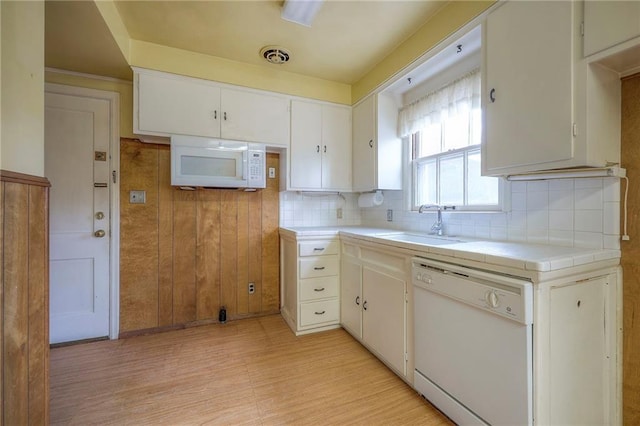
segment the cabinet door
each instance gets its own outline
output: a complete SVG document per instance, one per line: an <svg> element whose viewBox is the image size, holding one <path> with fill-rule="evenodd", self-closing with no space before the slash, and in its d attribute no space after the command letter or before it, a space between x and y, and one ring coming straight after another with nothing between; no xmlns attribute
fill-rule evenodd
<svg viewBox="0 0 640 426"><path fill-rule="evenodd" d="M550 403L549 424L608 424L610 419L607 404L609 383L602 371L608 371L608 349L607 344L612 337L607 336L606 318L607 294L609 285L606 276L588 281L551 289L549 299L549 398Z"/></svg>
<svg viewBox="0 0 640 426"><path fill-rule="evenodd" d="M220 88L200 83L196 81L141 73L136 75L137 89L137 120L136 133L145 134L179 134L210 137L220 137Z"/></svg>
<svg viewBox="0 0 640 426"><path fill-rule="evenodd" d="M319 104L294 100L291 104L291 129L290 168L290 187L297 189L321 189L322 157L321 151L322 137L322 106Z"/></svg>
<svg viewBox="0 0 640 426"><path fill-rule="evenodd" d="M358 339L362 339L362 304L361 281L362 267L345 256L342 258L341 277L341 322L342 326Z"/></svg>
<svg viewBox="0 0 640 426"><path fill-rule="evenodd" d="M370 189L402 190L403 151L402 146L402 140L397 135L398 109L398 105L393 96L381 93L377 95L376 104L376 142L376 159L374 171L376 183L376 187Z"/></svg>
<svg viewBox="0 0 640 426"><path fill-rule="evenodd" d="M351 140L352 136L351 125L351 108L338 106L322 105L322 188L333 190L351 190L352 184L351 174L352 166L352 145Z"/></svg>
<svg viewBox="0 0 640 426"><path fill-rule="evenodd" d="M353 191L369 191L377 189L377 183L375 178L376 156L375 146L377 142L375 139L375 95L371 95L359 104L353 108L353 135L352 144L353 160L352 164L353 170Z"/></svg>
<svg viewBox="0 0 640 426"><path fill-rule="evenodd" d="M387 362L390 366L403 375L407 374L405 366L406 340L405 342L406 306L405 297L406 285L405 281L371 269L364 266L362 278L363 308L362 323L363 342Z"/></svg>
<svg viewBox="0 0 640 426"><path fill-rule="evenodd" d="M484 134L482 160L483 174L494 175L548 169L550 163L571 159L573 154L572 73L573 2L523 2L515 1L505 3L489 15L484 28L483 99Z"/></svg>
<svg viewBox="0 0 640 426"><path fill-rule="evenodd" d="M229 139L258 142L270 144L289 145L289 117L288 102L286 98L251 92L224 88L221 92L221 105L223 113L221 128L221 137Z"/></svg>
<svg viewBox="0 0 640 426"><path fill-rule="evenodd" d="M640 35L640 1L584 1L584 56L588 56Z"/></svg>

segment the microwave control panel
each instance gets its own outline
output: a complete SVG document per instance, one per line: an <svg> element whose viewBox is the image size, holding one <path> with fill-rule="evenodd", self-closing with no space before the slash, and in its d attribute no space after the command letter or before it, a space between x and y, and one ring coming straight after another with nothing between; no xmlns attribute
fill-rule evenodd
<svg viewBox="0 0 640 426"><path fill-rule="evenodd" d="M265 151L259 151L249 150L248 153L247 165L248 171L247 175L248 179L248 186L255 188L264 188L266 183L265 172Z"/></svg>

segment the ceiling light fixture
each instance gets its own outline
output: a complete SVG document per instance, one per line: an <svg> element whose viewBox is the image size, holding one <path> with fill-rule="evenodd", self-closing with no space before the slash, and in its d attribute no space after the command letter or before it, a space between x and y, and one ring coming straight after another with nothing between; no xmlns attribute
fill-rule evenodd
<svg viewBox="0 0 640 426"><path fill-rule="evenodd" d="M266 46L261 49L260 54L264 59L273 64L283 64L289 61L291 57L290 53L285 49L281 47L277 46Z"/></svg>
<svg viewBox="0 0 640 426"><path fill-rule="evenodd" d="M314 19L322 4L322 0L285 0L281 14L282 19L305 26L310 27Z"/></svg>

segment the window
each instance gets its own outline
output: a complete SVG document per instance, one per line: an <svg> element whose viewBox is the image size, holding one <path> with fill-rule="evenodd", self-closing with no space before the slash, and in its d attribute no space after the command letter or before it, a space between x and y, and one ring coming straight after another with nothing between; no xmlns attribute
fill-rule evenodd
<svg viewBox="0 0 640 426"><path fill-rule="evenodd" d="M421 204L434 204L472 210L495 210L501 207L500 179L481 176L480 151L481 127L481 112L479 103L480 71L476 70L400 110L400 131L410 132L412 147L411 151L412 187L412 208L416 211Z"/></svg>

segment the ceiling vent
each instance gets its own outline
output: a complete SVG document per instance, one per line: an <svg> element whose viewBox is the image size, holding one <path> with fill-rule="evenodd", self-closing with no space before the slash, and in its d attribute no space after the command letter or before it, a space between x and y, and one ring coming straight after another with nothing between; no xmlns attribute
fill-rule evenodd
<svg viewBox="0 0 640 426"><path fill-rule="evenodd" d="M290 53L282 47L274 46L266 46L261 49L260 53L263 58L269 62L275 64L284 64L290 60Z"/></svg>

